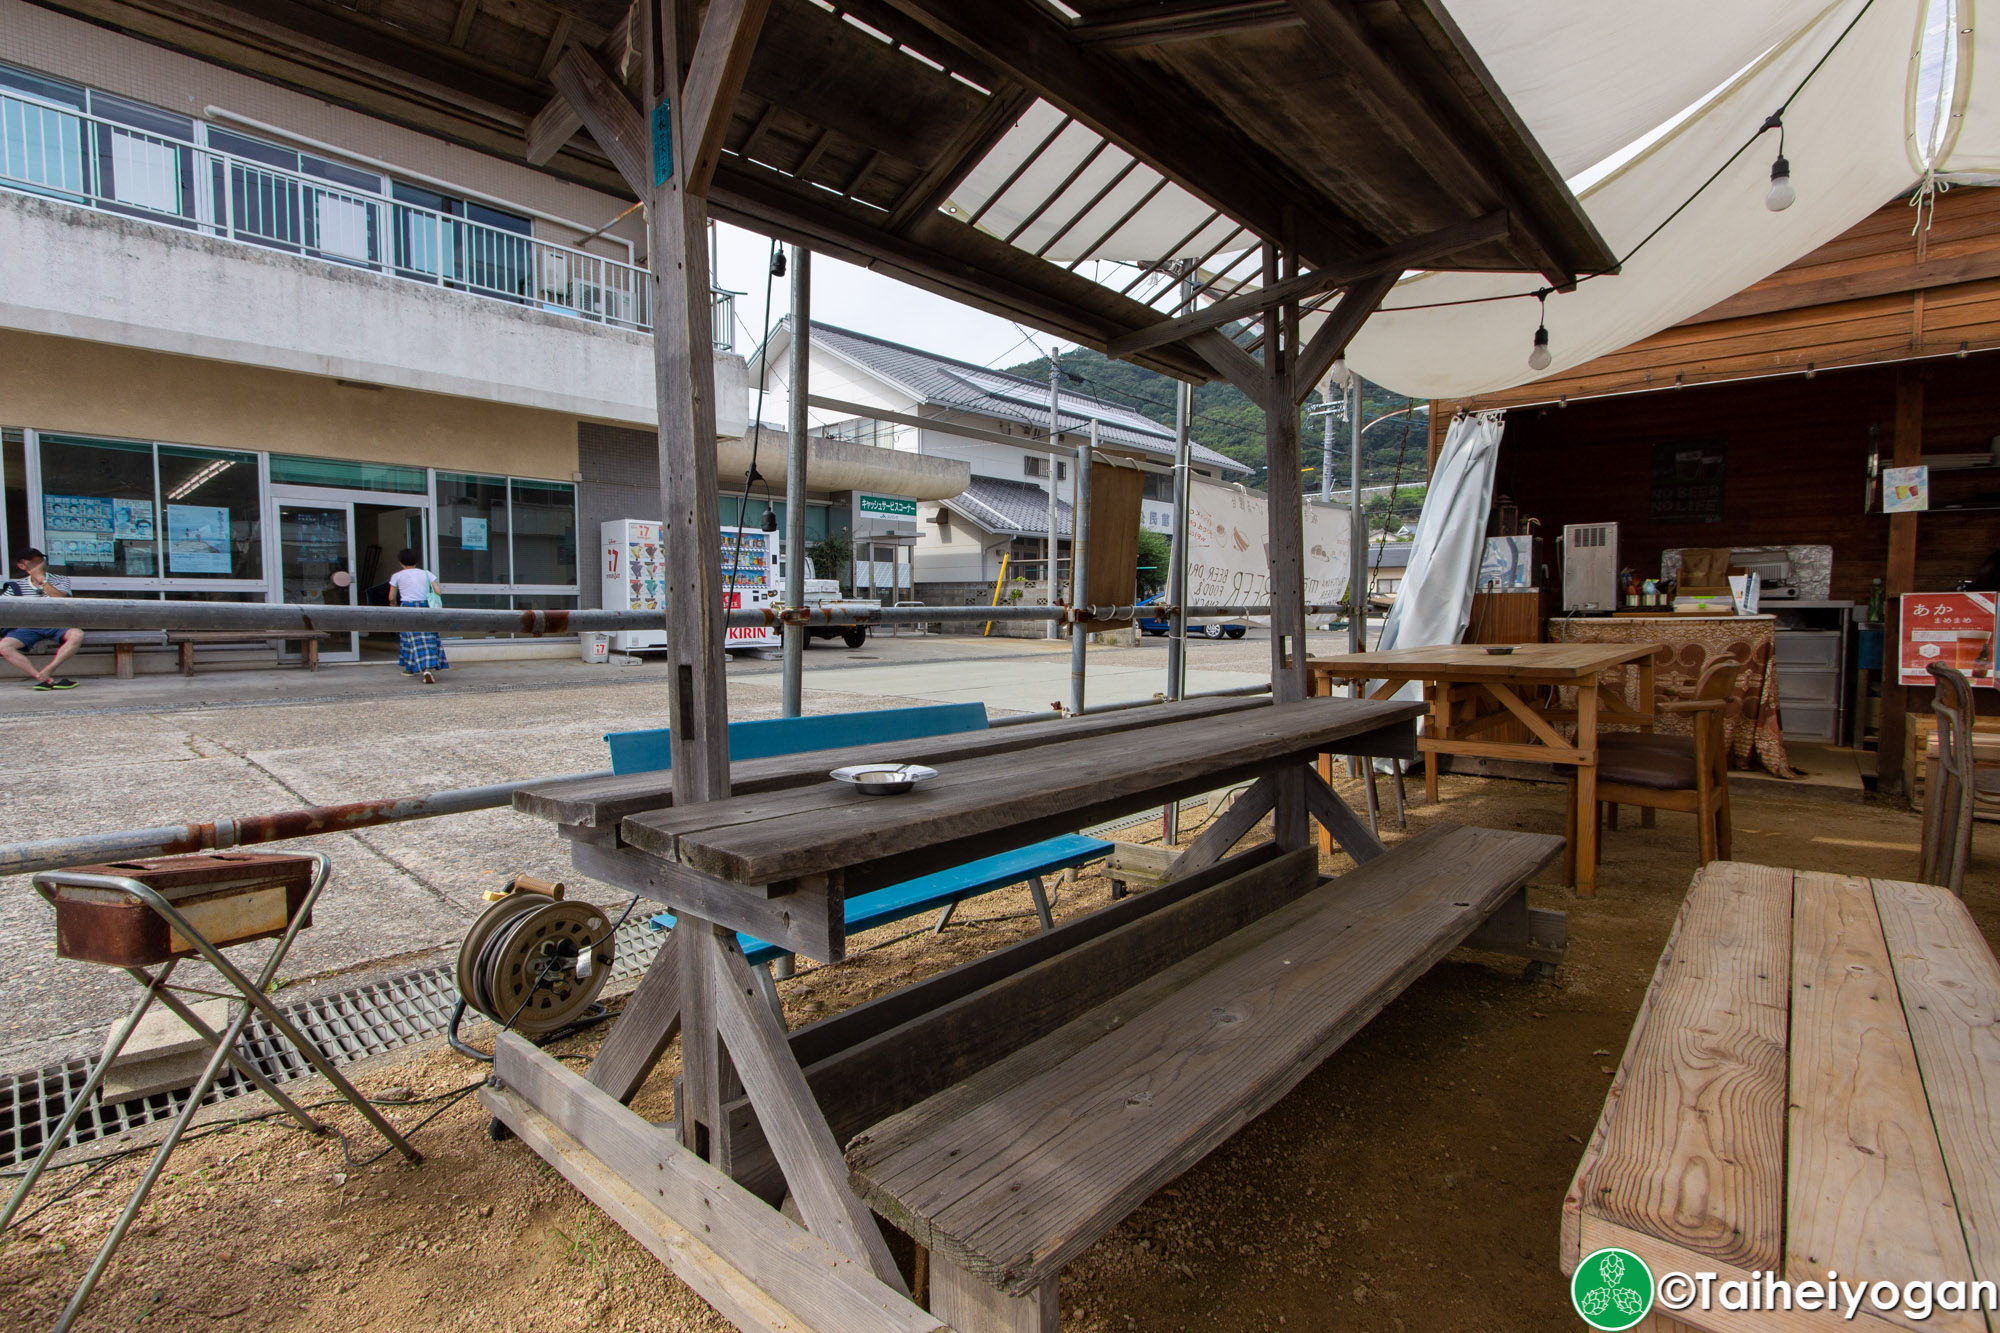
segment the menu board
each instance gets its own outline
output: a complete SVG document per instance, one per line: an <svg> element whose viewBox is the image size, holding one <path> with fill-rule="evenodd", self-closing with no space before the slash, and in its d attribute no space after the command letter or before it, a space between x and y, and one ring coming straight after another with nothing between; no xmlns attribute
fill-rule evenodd
<svg viewBox="0 0 2000 1333"><path fill-rule="evenodd" d="M1974 686L1995 688L1993 647L1996 628L1996 604L2000 604L2000 594L1991 592L1909 593L1902 596L1899 641L1899 683L1924 687L1935 683L1927 668L1935 663L1963 670Z"/></svg>

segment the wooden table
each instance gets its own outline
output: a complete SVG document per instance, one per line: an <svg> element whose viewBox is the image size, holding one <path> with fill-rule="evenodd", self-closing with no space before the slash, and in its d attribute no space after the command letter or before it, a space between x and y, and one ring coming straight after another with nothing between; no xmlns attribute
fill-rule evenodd
<svg viewBox="0 0 2000 1333"><path fill-rule="evenodd" d="M1048 954L1178 900L1217 875L1234 885L1275 855L1304 876L1288 893L1319 881L1306 820L1324 823L1358 862L1395 859L1309 767L1319 752L1407 753L1418 704L1306 698L1284 703L1208 700L898 745L899 758L931 762L942 774L904 797L867 797L824 774L872 751L830 751L733 766L731 777L752 790L711 802L674 806L663 773L556 785L518 796L516 807L557 819L584 874L671 906L679 920L583 1079L511 1034L502 1034L483 1104L740 1327L935 1330L945 1307L956 1327L977 1327L980 1302L1013 1299L971 1280L928 1315L914 1309L873 1217L851 1187L847 1160L817 1091L833 1066L867 1060L868 1123L922 1100L1077 1016L1037 964L1058 965ZM844 957L843 896L1237 783L1248 789L1204 827L1175 863L1178 882L1021 942L1003 967L993 954L791 1034L760 995L737 943L738 930L823 962ZM1491 917L1478 941L1537 959L1560 954L1561 916L1528 909L1522 883L1554 849L1533 847L1533 834L1487 833L1517 864L1474 894L1463 852L1428 878L1431 890L1469 885L1416 930L1424 962ZM1158 976L1204 942L1164 915L1143 925L1159 940L1150 952L1074 960L1075 987L1132 968ZM677 1033L683 1062L676 1125L653 1126L625 1108ZM1040 1029L977 1007L1017 971L1021 1003L1040 1011ZM1273 842L1225 860L1233 845L1273 812ZM765 1206L789 1191L804 1226ZM933 1268L934 1301L948 1274Z"/></svg>
<svg viewBox="0 0 2000 1333"><path fill-rule="evenodd" d="M1369 697L1384 700L1412 681L1423 683L1430 714L1419 748L1426 756L1449 754L1522 760L1571 767L1575 772L1567 829L1570 847L1565 875L1583 897L1594 895L1596 858L1596 752L1600 720L1652 730L1655 704L1654 644L1542 644L1521 644L1508 654L1496 654L1479 645L1452 645L1403 649L1308 660L1316 694L1330 694L1335 680L1380 681ZM1603 689L1604 674L1619 669L1637 681L1630 693ZM1426 796L1439 799L1438 764L1426 764ZM1563 706L1562 690L1574 690L1574 707ZM1574 738L1565 737L1557 728L1566 723L1574 726Z"/></svg>
<svg viewBox="0 0 2000 1333"><path fill-rule="evenodd" d="M1695 876L1562 1209L1561 1256L1565 1272L1607 1245L1638 1254L1658 1280L1668 1272L1715 1272L1718 1283L1769 1272L1792 1283L1824 1280L1831 1269L1849 1281L1997 1281L2000 1275L2000 967L1962 901L1935 887L1717 861ZM1989 1328L1982 1314L1938 1310L1920 1324L1887 1317L1863 1302L1853 1323L1823 1312L1747 1314L1691 1309L1653 1317L1657 1329Z"/></svg>

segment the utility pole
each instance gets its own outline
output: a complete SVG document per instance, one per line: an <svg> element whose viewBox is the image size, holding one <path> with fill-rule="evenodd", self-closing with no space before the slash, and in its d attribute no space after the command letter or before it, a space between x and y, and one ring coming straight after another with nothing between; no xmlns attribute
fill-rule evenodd
<svg viewBox="0 0 2000 1333"><path fill-rule="evenodd" d="M1049 450L1045 460L1048 489L1046 557L1046 576L1049 602L1052 607L1057 601L1057 531L1058 511L1057 482L1059 462L1056 452L1059 430L1060 392L1060 367L1057 347L1052 344L1049 359ZM1046 634L1051 641L1062 636L1057 622L1049 621Z"/></svg>
<svg viewBox="0 0 2000 1333"><path fill-rule="evenodd" d="M1325 502L1331 503L1333 493L1333 474L1335 442L1335 426L1331 400L1329 396L1322 401L1323 431L1320 498Z"/></svg>

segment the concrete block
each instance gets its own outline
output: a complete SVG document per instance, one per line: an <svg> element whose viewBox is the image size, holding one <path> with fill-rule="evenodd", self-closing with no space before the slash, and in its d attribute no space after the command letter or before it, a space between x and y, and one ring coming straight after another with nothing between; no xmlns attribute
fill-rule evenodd
<svg viewBox="0 0 2000 1333"><path fill-rule="evenodd" d="M121 1102L193 1086L206 1066L213 1049L172 1011L156 1002L148 1011L109 1069L99 1091L101 1101ZM232 1006L226 999L209 999L193 1003L190 1008L207 1027L219 1033L229 1024Z"/></svg>

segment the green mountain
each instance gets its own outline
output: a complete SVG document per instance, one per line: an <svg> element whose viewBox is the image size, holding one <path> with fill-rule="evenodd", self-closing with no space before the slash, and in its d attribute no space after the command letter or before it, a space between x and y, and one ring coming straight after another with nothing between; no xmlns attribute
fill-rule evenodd
<svg viewBox="0 0 2000 1333"><path fill-rule="evenodd" d="M1386 495L1368 503L1376 527L1415 521L1422 493L1411 488L1425 479L1427 415L1407 412L1374 425L1363 438L1363 487L1402 483L1393 504ZM1165 426L1174 426L1176 380L1083 347L1063 352L1058 359L1068 387L1131 407ZM1263 415L1238 389L1219 381L1195 389L1192 438L1253 468L1244 483L1261 490L1266 482ZM1308 493L1319 489L1324 423L1309 416L1302 427L1302 481ZM1362 418L1366 423L1417 402L1364 381ZM1349 427L1337 421L1334 454L1334 489L1345 490L1349 481ZM1007 367L1007 372L1045 382L1049 371L1046 357ZM1308 400L1308 410L1319 405L1317 392Z"/></svg>

